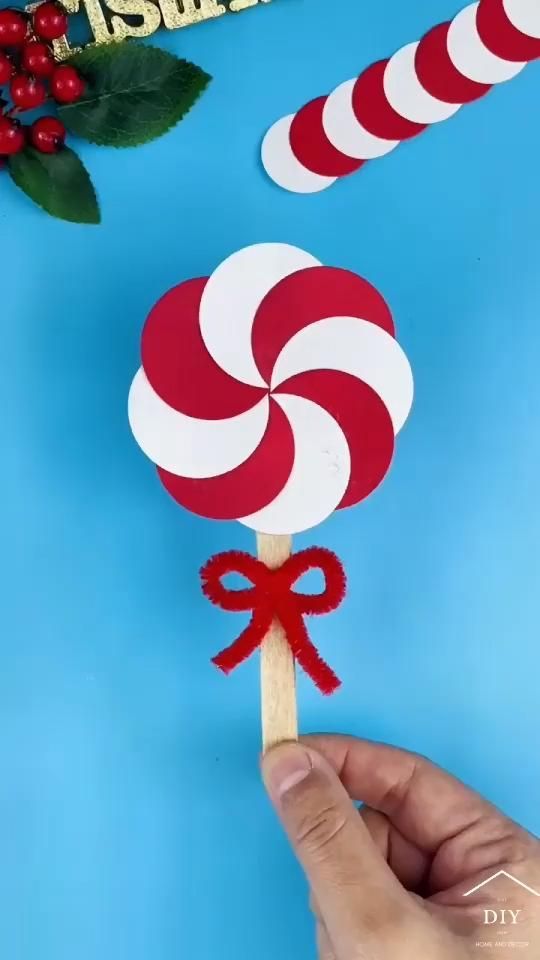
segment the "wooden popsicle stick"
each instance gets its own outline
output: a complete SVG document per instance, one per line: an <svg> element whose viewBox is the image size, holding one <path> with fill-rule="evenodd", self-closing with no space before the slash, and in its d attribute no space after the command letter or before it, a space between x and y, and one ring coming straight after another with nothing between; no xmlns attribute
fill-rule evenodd
<svg viewBox="0 0 540 960"><path fill-rule="evenodd" d="M276 619L261 646L261 704L263 751L284 740L297 740L298 734L295 665L295 661L281 624ZM258 558L270 569L278 569L291 554L292 538L288 536L261 534L257 533Z"/></svg>

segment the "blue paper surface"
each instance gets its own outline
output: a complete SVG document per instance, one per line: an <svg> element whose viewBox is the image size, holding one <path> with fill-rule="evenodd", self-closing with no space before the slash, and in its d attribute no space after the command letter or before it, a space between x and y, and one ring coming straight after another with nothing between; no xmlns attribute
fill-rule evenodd
<svg viewBox="0 0 540 960"><path fill-rule="evenodd" d="M238 525L207 522L176 508L130 435L126 414L127 391L138 362L139 336L148 309L167 288L185 278L208 274L229 253L249 243L273 239L298 244L324 262L361 272L387 296L416 379L416 402L385 485L368 501L296 540L336 549L349 571L350 595L338 613L311 621L312 638L345 682L340 694L325 701L303 677L299 684L302 728L340 731L381 739L423 752L469 782L533 831L540 832L538 749L538 542L540 285L538 168L540 65L533 65L484 99L320 195L305 198L282 192L265 177L257 160L260 141L269 124L457 12L454 0L385 1L274 0L261 8L175 33L161 32L153 41L204 66L216 78L196 109L171 134L144 148L121 152L77 144L95 182L104 211L101 228L73 226L50 219L1 178L2 303L1 450L0 824L2 841L0 953L10 960L215 960L308 960L315 952L305 886L259 784L258 662L254 658L225 680L208 659L237 635L245 620L213 609L199 593L198 569L211 553L229 548L253 549L252 533Z"/></svg>

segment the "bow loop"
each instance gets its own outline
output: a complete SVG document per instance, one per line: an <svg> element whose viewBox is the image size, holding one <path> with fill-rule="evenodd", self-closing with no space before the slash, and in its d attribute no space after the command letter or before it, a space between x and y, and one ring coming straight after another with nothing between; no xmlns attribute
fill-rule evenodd
<svg viewBox="0 0 540 960"><path fill-rule="evenodd" d="M259 562L250 554L240 551L230 551L213 556L201 570L202 590L207 598L217 606L229 612L241 612L255 609L257 597L257 587L260 583L260 577ZM222 578L229 573L237 573L252 583L253 587L234 589L227 587L222 583Z"/></svg>
<svg viewBox="0 0 540 960"><path fill-rule="evenodd" d="M224 610L233 612L252 611L250 623L234 643L212 659L223 672L228 673L246 659L262 644L274 619L280 620L293 655L323 693L330 694L339 687L340 681L312 644L303 619L304 615L322 614L336 610L345 595L346 579L343 567L337 556L327 549L312 547L290 556L279 569L268 569L264 563L241 551L230 551L213 556L201 570L202 591L210 601ZM310 594L295 591L291 588L310 570L320 570L324 578L324 588L320 593ZM229 573L238 573L252 583L252 587L241 589L231 589L223 585L222 578Z"/></svg>
<svg viewBox="0 0 540 960"><path fill-rule="evenodd" d="M300 613L306 615L321 615L334 611L342 603L346 590L346 577L343 567L336 554L323 547L309 548L291 556L284 565L291 587L296 583L307 573L312 570L318 570L322 573L324 580L324 589L318 593L306 593L299 591L292 591L292 596L296 599Z"/></svg>

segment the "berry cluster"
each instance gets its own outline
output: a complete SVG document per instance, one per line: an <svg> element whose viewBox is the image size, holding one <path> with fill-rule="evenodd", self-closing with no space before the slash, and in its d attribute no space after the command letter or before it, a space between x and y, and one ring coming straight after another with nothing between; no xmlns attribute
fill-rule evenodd
<svg viewBox="0 0 540 960"><path fill-rule="evenodd" d="M67 33L68 17L63 7L54 0L46 0L29 16L21 10L8 8L0 10L0 87L8 87L12 105L0 113L0 159L15 154L22 150L28 142L40 152L51 154L57 152L63 145L66 134L65 127L58 118L51 116L40 117L28 127L23 126L15 115L23 111L39 108L46 102L49 93L58 104L76 103L84 91L84 81L75 68L68 64L56 64L50 43Z"/></svg>

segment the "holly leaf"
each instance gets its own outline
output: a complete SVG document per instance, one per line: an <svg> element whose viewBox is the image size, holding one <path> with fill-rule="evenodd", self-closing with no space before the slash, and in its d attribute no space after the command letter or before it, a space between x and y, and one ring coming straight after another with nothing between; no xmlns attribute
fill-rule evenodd
<svg viewBox="0 0 540 960"><path fill-rule="evenodd" d="M203 92L211 79L202 69L161 49L123 42L87 48L68 60L85 78L87 86L82 98L77 103L59 107L59 115L70 132L96 144L118 147L136 146L153 140L165 133L182 119Z"/></svg>
<svg viewBox="0 0 540 960"><path fill-rule="evenodd" d="M100 213L95 191L87 171L79 157L70 148L64 147L56 154L42 154L30 146L20 153L9 158L10 175L17 186L48 213L55 217L76 223L95 224L100 223Z"/></svg>

